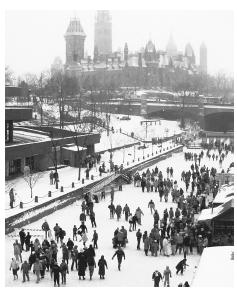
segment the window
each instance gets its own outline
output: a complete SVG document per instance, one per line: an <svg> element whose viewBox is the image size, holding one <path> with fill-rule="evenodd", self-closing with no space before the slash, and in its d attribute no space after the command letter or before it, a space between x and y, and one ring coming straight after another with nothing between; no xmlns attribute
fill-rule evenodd
<svg viewBox="0 0 237 296"><path fill-rule="evenodd" d="M13 160L9 161L9 175L13 175L21 173L21 159L15 159L17 160Z"/></svg>
<svg viewBox="0 0 237 296"><path fill-rule="evenodd" d="M25 160L25 165L28 166L29 166L30 170L34 170L34 156L30 156L32 157L26 157Z"/></svg>

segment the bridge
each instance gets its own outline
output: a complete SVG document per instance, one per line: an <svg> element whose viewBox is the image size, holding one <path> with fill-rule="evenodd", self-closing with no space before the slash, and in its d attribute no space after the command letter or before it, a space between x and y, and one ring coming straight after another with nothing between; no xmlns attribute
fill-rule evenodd
<svg viewBox="0 0 237 296"><path fill-rule="evenodd" d="M169 120L174 120L184 118L189 118L199 122L202 129L213 131L220 131L225 132L234 130L234 105L229 104L205 103L201 102L200 98L190 98L182 97L180 101L156 100L141 100L137 99L133 100L119 99L113 99L103 103L100 102L92 103L98 111L105 112L129 115L141 115L147 118L153 118L158 117ZM87 108L91 109L91 102L87 102Z"/></svg>

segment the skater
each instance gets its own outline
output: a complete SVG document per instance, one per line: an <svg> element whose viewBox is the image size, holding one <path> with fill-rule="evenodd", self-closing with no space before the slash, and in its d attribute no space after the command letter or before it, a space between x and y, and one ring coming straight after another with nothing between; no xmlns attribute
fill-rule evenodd
<svg viewBox="0 0 237 296"><path fill-rule="evenodd" d="M140 250L140 243L142 235L141 231L140 230L139 228L136 234L137 240L137 250Z"/></svg>
<svg viewBox="0 0 237 296"><path fill-rule="evenodd" d="M102 255L98 262L99 271L98 273L100 277L100 279L104 279L105 273L105 266L107 270L108 268L107 263L105 259L104 260L104 256Z"/></svg>
<svg viewBox="0 0 237 296"><path fill-rule="evenodd" d="M183 275L184 267L188 266L190 266L186 264L187 259L186 258L182 260L177 264L176 269L176 274L180 273L179 272L180 270L181 274L182 275Z"/></svg>
<svg viewBox="0 0 237 296"><path fill-rule="evenodd" d="M85 279L85 272L87 265L87 261L85 255L83 251L83 249L81 249L79 254L78 255L78 273L79 279L80 281L82 276L83 278L84 281Z"/></svg>
<svg viewBox="0 0 237 296"><path fill-rule="evenodd" d="M77 242L77 227L78 226L74 225L73 230L73 240L74 242L74 238Z"/></svg>
<svg viewBox="0 0 237 296"><path fill-rule="evenodd" d="M95 227L97 227L95 219L95 213L93 211L90 213L90 217L92 228Z"/></svg>
<svg viewBox="0 0 237 296"><path fill-rule="evenodd" d="M60 263L60 269L62 281L62 284L66 284L66 274L69 273L68 269L68 265L63 258L61 265Z"/></svg>
<svg viewBox="0 0 237 296"><path fill-rule="evenodd" d="M55 239L58 244L59 238L59 236L60 228L57 222L53 229L55 234Z"/></svg>
<svg viewBox="0 0 237 296"><path fill-rule="evenodd" d="M88 231L86 225L84 223L83 221L78 229L78 234L82 236L82 234L89 232Z"/></svg>
<svg viewBox="0 0 237 296"><path fill-rule="evenodd" d="M148 209L149 207L152 215L154 210L155 212L155 205L153 201L154 200L150 200L150 202L148 204Z"/></svg>
<svg viewBox="0 0 237 296"><path fill-rule="evenodd" d="M99 249L98 248L97 242L98 240L98 232L97 234L96 230L94 230L92 241L93 241L93 248Z"/></svg>
<svg viewBox="0 0 237 296"><path fill-rule="evenodd" d="M49 230L50 230L49 225L46 220L45 221L42 225L42 230L45 231L45 239L47 239L47 235Z"/></svg>
<svg viewBox="0 0 237 296"><path fill-rule="evenodd" d="M123 209L123 213L125 214L125 221L128 221L128 218L130 214L130 209L127 204L126 204Z"/></svg>
<svg viewBox="0 0 237 296"><path fill-rule="evenodd" d="M96 268L96 263L94 257L95 256L90 256L87 258L87 262L89 270L89 276L91 281L92 279L92 277L94 272L94 268Z"/></svg>
<svg viewBox="0 0 237 296"><path fill-rule="evenodd" d="M23 228L19 233L20 239L21 249L24 250L24 246L25 242L26 234Z"/></svg>
<svg viewBox="0 0 237 296"><path fill-rule="evenodd" d="M117 256L118 264L118 269L120 272L121 268L122 259L123 257L125 261L125 254L121 247L119 245L118 249L114 254L112 258L112 261L116 255Z"/></svg>
<svg viewBox="0 0 237 296"><path fill-rule="evenodd" d="M78 265L77 267L78 250L78 246L75 245L73 248L72 252L71 253L72 264L71 265L71 271L73 271L74 265L75 264L77 270Z"/></svg>
<svg viewBox="0 0 237 296"><path fill-rule="evenodd" d="M140 208L139 206L136 210L135 214L137 218L139 226L140 224L141 226L141 216L144 215L141 209Z"/></svg>
<svg viewBox="0 0 237 296"><path fill-rule="evenodd" d="M54 286L55 288L57 284L59 288L60 286L60 274L61 270L57 262L54 262L52 266L52 272L54 276Z"/></svg>
<svg viewBox="0 0 237 296"><path fill-rule="evenodd" d="M31 280L29 278L29 276L30 266L28 262L26 261L25 260L21 267L21 269L23 276L23 280L22 282L24 283L27 277L27 281Z"/></svg>
<svg viewBox="0 0 237 296"><path fill-rule="evenodd" d="M86 221L86 216L84 212L83 211L80 215L79 220L80 218L81 223Z"/></svg>
<svg viewBox="0 0 237 296"><path fill-rule="evenodd" d="M21 256L22 250L21 246L18 242L18 241L17 239L13 245L14 251L14 255L17 261L20 261L22 264L22 254Z"/></svg>
<svg viewBox="0 0 237 296"><path fill-rule="evenodd" d="M39 283L40 279L40 272L42 269L42 265L40 261L39 262L39 258L36 258L36 260L33 266L33 271L36 275L36 283Z"/></svg>
<svg viewBox="0 0 237 296"><path fill-rule="evenodd" d="M168 265L167 267L166 265L166 269L165 269L163 274L164 280L164 286L170 287L170 278L172 277L171 272Z"/></svg>
<svg viewBox="0 0 237 296"><path fill-rule="evenodd" d="M108 207L110 211L110 219L114 219L115 207L113 203L111 203Z"/></svg>
<svg viewBox="0 0 237 296"><path fill-rule="evenodd" d="M159 287L160 280L163 278L160 272L156 270L152 275L152 279L154 282L154 287Z"/></svg>
<svg viewBox="0 0 237 296"><path fill-rule="evenodd" d="M12 270L14 278L14 280L18 279L18 275L17 273L19 269L19 265L16 259L14 258L13 257L10 265L10 270Z"/></svg>
<svg viewBox="0 0 237 296"><path fill-rule="evenodd" d="M131 213L129 216L128 223L129 221L129 232L132 232L133 221L133 217Z"/></svg>
<svg viewBox="0 0 237 296"><path fill-rule="evenodd" d="M118 222L121 216L122 210L122 209L121 205L117 205L116 210L115 208L115 212L117 216L117 220Z"/></svg>

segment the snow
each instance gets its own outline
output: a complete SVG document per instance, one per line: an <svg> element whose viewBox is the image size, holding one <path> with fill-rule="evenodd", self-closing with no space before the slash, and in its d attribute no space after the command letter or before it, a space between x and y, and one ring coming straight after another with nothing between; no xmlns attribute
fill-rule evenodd
<svg viewBox="0 0 237 296"><path fill-rule="evenodd" d="M97 231L99 235L98 245L99 249L96 252L96 264L102 254L104 255L108 265L104 281L99 280L97 267L94 273L94 277L92 281L88 281L88 271L87 269L86 280L79 282L77 272L71 270L67 278L67 286L93 287L98 286L127 286L150 287L154 285L151 279L152 273L157 269L163 273L164 269L168 264L172 272L171 286L176 286L181 282L187 281L191 282L193 277L193 273L198 263L200 256L196 254L188 256L188 262L189 266L183 276L175 274L175 267L179 261L183 258L183 255L179 255L167 257L160 255L157 257L145 256L142 242L140 251L136 251L136 239L135 232L128 232L128 244L125 250L126 259L122 264L121 272L118 271L116 257L112 262L111 258L115 251L112 247L112 239L113 233L117 227L124 225L128 231L128 222L125 222L124 215L119 222L109 219L109 211L108 207L110 198L106 196L106 200L95 205L95 210L97 226ZM123 191L115 193L114 205L120 204L122 207L127 203L133 213L139 205L145 214L142 217L142 226L139 227L143 233L145 230L150 231L153 225L153 218L148 207L149 200L153 199L160 215L164 209L172 207L176 209L176 204L172 204L170 196L168 203L160 202L158 193L142 193L141 188L134 187L133 184L123 186ZM52 229L56 222L65 229L67 235L65 242L70 236L72 239L72 229L74 224L79 225L79 215L81 212L80 201L48 216L47 221ZM6 284L8 286L22 287L21 278L21 274L18 280L13 282L12 275L8 268L13 254L13 249L12 244L17 237L13 237L10 235L17 235L19 230L6 237L6 245L7 255L5 260ZM161 161L158 165L159 169L165 174L167 165L179 164L174 171L174 179L180 179L181 167L180 165L183 161L183 152L173 156L172 162L168 159ZM37 285L47 287L53 286L53 282L50 278L49 273L46 273L46 277ZM45 219L45 218L28 225L24 229L41 229L41 226ZM24 286L35 287L35 276L30 271L30 282L26 282ZM89 242L91 241L93 232L89 220L87 222ZM29 231L34 234L42 237L42 231ZM23 260L28 258L29 253L23 252ZM61 249L59 249L59 262L61 262ZM185 166L189 166L191 164L184 162ZM78 243L79 250L82 246L81 243Z"/></svg>
<svg viewBox="0 0 237 296"><path fill-rule="evenodd" d="M231 260L231 255L234 250L234 246L223 246L219 247L213 247L205 248L202 254L200 262L193 281L192 286L195 287L234 287L234 260Z"/></svg>
<svg viewBox="0 0 237 296"><path fill-rule="evenodd" d="M123 216L120 222L109 219L109 212L108 207L110 198L106 196L106 200L95 205L95 210L97 226L97 231L99 235L98 244L99 248L96 252L96 264L102 254L107 261L109 270L106 270L105 280L101 281L98 275L98 268L95 269L94 276L92 281L88 281L88 269L86 272L86 281L79 281L76 270L71 272L67 276L67 286L73 287L120 286L152 287L153 285L151 278L153 272L158 269L162 274L167 264L170 268L172 273L171 286L176 287L181 282L187 281L191 283L200 260L200 256L194 250L194 255L188 255L187 260L188 267L185 271L183 276L175 274L175 267L179 261L183 258L183 255L178 255L167 257L160 255L157 257L145 256L142 242L140 251L136 251L136 239L135 232L128 232L128 239L129 243L125 249L126 260L122 264L122 269L120 273L117 268L117 260L111 260L115 250L112 247L112 236L116 228L124 225L127 230L128 225ZM123 185L123 191L115 193L114 205L120 204L122 207L127 203L133 213L139 205L144 213L142 217L142 225L140 228L142 232L151 230L153 223L153 219L148 208L149 199L153 199L160 215L164 209L172 207L176 209L176 204L172 203L170 195L168 203L159 202L159 194L154 192L146 193L142 193L141 188L134 187L132 183L131 185ZM67 235L65 241L70 237L72 238L72 231L73 225L79 226L79 215L81 212L81 202L79 201L61 210L56 211L47 217L47 221L52 229L57 222L65 230ZM172 155L174 157L163 160L157 164L158 168L166 175L166 167L171 165L174 169L174 180L177 180L179 187L185 188L185 184L180 181L181 172L190 168L191 162L185 162L183 152ZM6 252L5 262L6 286L22 287L21 273L18 280L14 281L12 274L9 270L10 261L13 254L13 249L12 244L18 237L19 228L14 233L7 235L5 244ZM34 231L29 231L41 239L42 235L41 226L45 218L26 226L24 230L31 229L37 229ZM53 286L53 282L50 278L50 274L46 272L46 277L37 285L41 287L49 287ZM205 156L200 165L214 166L218 168L218 162L209 160ZM35 277L31 271L30 276L31 281L24 283L24 287L35 287ZM87 222L89 242L91 241L93 230L88 220ZM228 166L228 162L232 160L231 154L229 158L223 162L223 166ZM29 253L23 252L23 260L28 259ZM59 262L61 262L61 249L59 249ZM82 246L81 243L78 243L79 250Z"/></svg>
<svg viewBox="0 0 237 296"><path fill-rule="evenodd" d="M215 204L224 203L233 198L234 194L234 185L232 184L228 186L222 186L216 196L213 202Z"/></svg>

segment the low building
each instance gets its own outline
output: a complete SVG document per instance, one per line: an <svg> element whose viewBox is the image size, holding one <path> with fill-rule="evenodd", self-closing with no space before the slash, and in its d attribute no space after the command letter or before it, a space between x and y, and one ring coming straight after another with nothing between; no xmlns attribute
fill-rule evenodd
<svg viewBox="0 0 237 296"><path fill-rule="evenodd" d="M81 161L81 164L86 154L94 154L94 145L100 142L100 133L79 133L47 126L41 127L30 125L30 121L32 118L32 108L10 106L5 108L5 175L6 179L14 177L23 174L25 169L29 168L33 171L41 171L46 170L50 167L56 167L63 163L74 166L78 166L77 162ZM74 161L70 161L69 154L65 152L69 143L79 147L83 147L84 153L79 152L77 158L74 157ZM16 126L20 122L27 122L29 125Z"/></svg>

